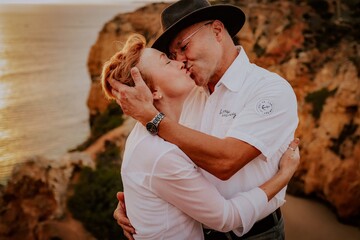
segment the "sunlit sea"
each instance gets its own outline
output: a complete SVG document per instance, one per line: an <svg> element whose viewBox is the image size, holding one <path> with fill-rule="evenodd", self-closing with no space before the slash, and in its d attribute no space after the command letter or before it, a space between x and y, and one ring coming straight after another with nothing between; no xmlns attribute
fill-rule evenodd
<svg viewBox="0 0 360 240"><path fill-rule="evenodd" d="M55 159L84 141L89 136L88 111L86 103L90 85L90 80L86 65L88 55L91 45L95 43L98 34L105 22L112 19L117 13L132 11L145 3L122 3L118 5L114 6L90 5L0 5L0 183L5 183L13 166L27 160L33 156L39 155Z"/></svg>

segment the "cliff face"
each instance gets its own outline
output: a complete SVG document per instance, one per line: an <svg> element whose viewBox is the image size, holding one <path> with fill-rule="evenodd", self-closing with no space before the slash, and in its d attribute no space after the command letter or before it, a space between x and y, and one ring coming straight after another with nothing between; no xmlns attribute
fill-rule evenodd
<svg viewBox="0 0 360 240"><path fill-rule="evenodd" d="M358 3L347 2L347 5L341 5L340 1L309 1L310 5L303 1L297 4L291 1L240 1L220 1L230 2L242 8L247 17L246 24L237 36L237 40L244 48L253 62L279 74L288 80L293 87L298 99L298 108L300 123L296 135L301 138L301 165L288 189L295 194L316 196L331 204L340 218L348 219L360 216L360 127L360 116L359 112L360 96L359 76L360 60L359 32ZM134 12L116 16L112 21L106 23L89 55L88 65L92 80L92 86L88 102L92 120L106 108L108 103L102 96L98 82L102 65L107 60L120 48L130 34L134 32L144 34L150 45L160 32L159 14L167 4L151 4Z"/></svg>
<svg viewBox="0 0 360 240"><path fill-rule="evenodd" d="M109 22L105 24L98 37L97 41L91 48L88 59L88 67L92 82L89 97L87 102L90 112L91 117L93 117L104 111L107 107L109 103L103 96L99 82L100 77L103 64L105 61L109 60L112 55L119 50L120 50L130 34L135 33L139 33L145 36L150 44L154 41L157 35L161 32L160 19L160 12L168 5L163 3L151 4L134 12L119 15Z"/></svg>
<svg viewBox="0 0 360 240"><path fill-rule="evenodd" d="M26 163L18 166L13 170L13 174L6 187L1 191L0 202L0 239L10 239L14 240L33 239L51 239L55 237L66 240L78 239L92 239L90 235L85 231L80 223L70 218L65 217L66 201L68 194L69 184L72 180L77 169L85 166L94 167L94 162L87 154L77 153L73 153L64 156L56 161L38 157L31 159Z"/></svg>

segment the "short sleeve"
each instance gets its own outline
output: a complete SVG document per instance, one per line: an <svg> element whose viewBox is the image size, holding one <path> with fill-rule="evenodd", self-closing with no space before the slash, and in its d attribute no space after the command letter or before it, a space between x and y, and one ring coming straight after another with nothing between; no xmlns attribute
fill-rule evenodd
<svg viewBox="0 0 360 240"><path fill-rule="evenodd" d="M268 80L260 81L256 87L255 92L252 96L245 104L244 108L238 115L232 124L226 136L236 138L246 142L252 145L261 151L268 159L290 138L292 138L293 135L298 123L297 108L297 100L292 88L286 81L271 81L271 75Z"/></svg>

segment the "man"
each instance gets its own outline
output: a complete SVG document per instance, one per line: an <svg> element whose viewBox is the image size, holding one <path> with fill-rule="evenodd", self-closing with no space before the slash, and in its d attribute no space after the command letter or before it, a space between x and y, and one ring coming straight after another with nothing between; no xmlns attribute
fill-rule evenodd
<svg viewBox="0 0 360 240"><path fill-rule="evenodd" d="M243 26L246 17L239 8L229 5L211 5L205 0L181 0L166 8L161 16L164 32L155 42L152 47L167 53L170 58L183 62L197 85L206 87L209 93L204 109L200 126L200 132L187 128L165 117L161 118L157 109L153 106L151 93L144 84L138 71L133 68L132 73L136 86L129 88L114 81L110 82L113 88L113 93L125 113L133 117L146 126L151 134L156 134L179 147L200 167L204 169L203 173L217 188L224 197L228 198L238 192L245 191L262 183L274 175L278 168L279 160L293 137L298 122L296 97L289 83L279 76L251 63L242 47L234 45L232 38ZM249 232L244 232L242 226L226 234L210 231L205 233L205 239L228 239L229 235L233 239L284 239L284 228L280 208L284 201L286 188L269 202L267 208Z"/></svg>

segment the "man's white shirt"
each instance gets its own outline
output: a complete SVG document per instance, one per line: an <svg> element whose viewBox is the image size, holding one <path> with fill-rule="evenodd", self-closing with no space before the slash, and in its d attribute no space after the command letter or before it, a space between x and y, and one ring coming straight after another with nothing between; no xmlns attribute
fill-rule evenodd
<svg viewBox="0 0 360 240"><path fill-rule="evenodd" d="M238 56L217 84L214 91L207 99L203 113L200 131L221 138L231 137L244 141L260 150L261 154L250 162L227 181L222 181L205 171L202 171L208 180L213 183L224 197L228 198L239 192L247 191L266 182L278 171L279 161L293 138L295 130L298 124L297 107L297 100L292 88L289 83L278 75L250 63L245 51L240 47ZM286 187L268 203L264 212L259 216L259 220L273 212L284 203ZM241 227L234 231L238 235L243 234L245 230Z"/></svg>

